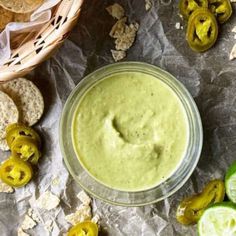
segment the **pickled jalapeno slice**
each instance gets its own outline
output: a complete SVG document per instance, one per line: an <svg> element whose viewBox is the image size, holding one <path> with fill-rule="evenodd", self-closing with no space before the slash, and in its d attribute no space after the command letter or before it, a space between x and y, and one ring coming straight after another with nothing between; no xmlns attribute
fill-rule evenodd
<svg viewBox="0 0 236 236"><path fill-rule="evenodd" d="M204 52L215 44L218 34L218 27L216 19L214 15L208 10L203 8L200 8L195 11L194 11L190 17L188 22L186 38L189 45L191 49L197 52Z"/></svg>
<svg viewBox="0 0 236 236"><path fill-rule="evenodd" d="M23 161L17 158L13 157L11 157L3 163L0 167L0 177L3 182L13 187L21 187L27 184L31 179L33 174L32 169L29 163Z"/></svg>
<svg viewBox="0 0 236 236"><path fill-rule="evenodd" d="M41 140L38 134L33 129L22 124L16 123L17 124L12 124L7 127L6 129L7 135L6 133L6 138L8 146L11 148L11 143L12 145L13 141L19 137L29 137L35 140L36 141L38 146L40 147L41 143Z"/></svg>
<svg viewBox="0 0 236 236"><path fill-rule="evenodd" d="M98 228L96 224L90 221L86 221L78 224L71 228L68 233L67 236L98 236Z"/></svg>
<svg viewBox="0 0 236 236"><path fill-rule="evenodd" d="M180 14L186 19L188 19L191 14L197 9L201 7L206 8L208 8L208 0L180 0L179 5Z"/></svg>
<svg viewBox="0 0 236 236"><path fill-rule="evenodd" d="M220 24L222 24L226 22L230 17L231 16L233 11L232 8L231 4L229 0L209 0L209 8L211 11L216 17Z"/></svg>
<svg viewBox="0 0 236 236"><path fill-rule="evenodd" d="M17 137L19 138L15 139L11 145L11 150L13 155L18 157L24 161L28 161L33 164L37 164L39 159L41 155L40 151L38 150L37 143L32 138L28 137Z"/></svg>
<svg viewBox="0 0 236 236"><path fill-rule="evenodd" d="M229 19L232 14L232 8L231 4L229 0L209 0L209 8L211 12L215 15L219 23L223 24L224 23Z"/></svg>
<svg viewBox="0 0 236 236"><path fill-rule="evenodd" d="M225 194L225 189L223 181L219 180L213 180L208 183L200 194L195 195L187 198L183 200L180 204L177 209L176 217L179 223L187 225L192 224L198 223L197 222L203 213L204 210L210 205L216 203L222 202L224 198Z"/></svg>

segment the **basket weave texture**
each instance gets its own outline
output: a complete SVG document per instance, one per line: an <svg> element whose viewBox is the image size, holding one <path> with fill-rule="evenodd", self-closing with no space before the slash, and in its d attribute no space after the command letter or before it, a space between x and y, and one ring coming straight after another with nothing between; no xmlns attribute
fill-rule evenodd
<svg viewBox="0 0 236 236"><path fill-rule="evenodd" d="M44 25L38 32L31 32L20 35L15 38L11 44L11 47L15 47L11 51L11 55L10 60L6 61L4 65L0 66L0 82L2 82L21 77L25 75L31 71L36 67L42 62L51 56L54 51L60 46L67 37L69 33L73 27L76 23L80 13L81 0L62 0L57 6L53 12L51 20Z"/></svg>

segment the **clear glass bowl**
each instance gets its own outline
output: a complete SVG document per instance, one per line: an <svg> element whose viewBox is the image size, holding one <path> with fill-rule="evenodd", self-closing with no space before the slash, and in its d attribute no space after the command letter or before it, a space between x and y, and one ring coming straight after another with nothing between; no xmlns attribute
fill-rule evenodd
<svg viewBox="0 0 236 236"><path fill-rule="evenodd" d="M70 173L78 184L86 191L95 197L112 204L127 206L141 206L157 202L164 199L173 194L179 189L181 188L191 175L197 164L199 159L202 147L203 136L201 119L195 103L193 99L185 87L169 73L157 67L145 63L135 62L124 62L122 63L116 63L99 69L85 77L75 88L70 95L64 107L60 123L60 145L65 163ZM151 75L162 81L172 89L179 98L186 112L189 126L189 140L187 150L183 160L173 175L161 184L151 189L137 192L128 192L116 190L108 187L95 180L81 165L73 147L72 136L72 122L74 113L79 102L84 93L99 80L123 72L138 72Z"/></svg>

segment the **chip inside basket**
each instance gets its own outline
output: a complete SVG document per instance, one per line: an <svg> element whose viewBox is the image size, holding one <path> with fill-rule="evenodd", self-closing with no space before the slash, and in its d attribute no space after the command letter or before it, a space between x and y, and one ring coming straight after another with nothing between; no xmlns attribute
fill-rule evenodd
<svg viewBox="0 0 236 236"><path fill-rule="evenodd" d="M11 12L1 7L0 8L0 31L3 30L8 23L13 21L13 14L14 16L13 12Z"/></svg>
<svg viewBox="0 0 236 236"><path fill-rule="evenodd" d="M30 21L30 17L32 13L33 12L27 13L16 13L5 9L0 6L0 31L1 31L5 28L8 23L13 22L25 22Z"/></svg>
<svg viewBox="0 0 236 236"><path fill-rule="evenodd" d="M0 0L0 5L4 8L10 11L17 13L27 13L31 12L35 10L42 4L44 0L10 0Z"/></svg>

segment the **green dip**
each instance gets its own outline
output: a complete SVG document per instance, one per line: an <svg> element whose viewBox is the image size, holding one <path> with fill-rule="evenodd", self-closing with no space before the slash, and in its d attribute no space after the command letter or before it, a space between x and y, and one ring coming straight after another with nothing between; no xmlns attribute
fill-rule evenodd
<svg viewBox="0 0 236 236"><path fill-rule="evenodd" d="M85 93L77 107L74 116L72 127L72 133L73 145L80 162L90 175L103 184L114 189L129 191L138 191L148 189L154 187L164 181L172 175L181 163L184 157L188 143L188 128L187 116L183 107L179 99L171 89L166 84L152 76L138 72L124 72L104 79L98 82Z"/></svg>

